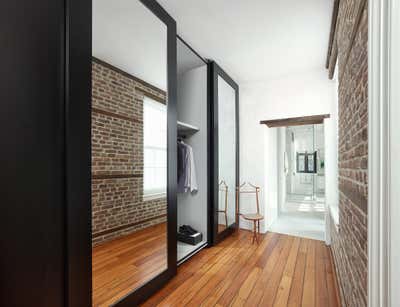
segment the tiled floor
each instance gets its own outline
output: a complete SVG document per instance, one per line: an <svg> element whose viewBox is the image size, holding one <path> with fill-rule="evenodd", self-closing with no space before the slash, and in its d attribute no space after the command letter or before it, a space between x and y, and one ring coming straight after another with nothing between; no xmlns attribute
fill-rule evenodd
<svg viewBox="0 0 400 307"><path fill-rule="evenodd" d="M278 219L272 225L269 230L273 232L313 239L322 241L325 240L325 220L318 216L311 214L304 215L297 213L285 213L280 215Z"/></svg>
<svg viewBox="0 0 400 307"><path fill-rule="evenodd" d="M282 209L278 218L269 229L270 231L280 233L307 238L319 240L325 240L325 204L320 202L287 202Z"/></svg>

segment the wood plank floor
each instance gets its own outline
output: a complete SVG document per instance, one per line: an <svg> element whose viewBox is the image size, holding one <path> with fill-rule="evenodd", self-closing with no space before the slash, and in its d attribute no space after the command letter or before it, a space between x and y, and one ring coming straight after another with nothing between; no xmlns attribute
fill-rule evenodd
<svg viewBox="0 0 400 307"><path fill-rule="evenodd" d="M93 306L109 306L113 303L163 271L167 268L166 229L166 224L162 223L136 232L134 233L100 245L93 248L92 253Z"/></svg>
<svg viewBox="0 0 400 307"><path fill-rule="evenodd" d="M240 231L236 234L228 238L215 247L205 249L183 264L178 269L178 274L165 286L142 305L146 307L151 306L251 306L334 307L339 306L337 287L329 249L323 242L273 233L269 233L263 237L259 245L251 244L251 232L245 231Z"/></svg>

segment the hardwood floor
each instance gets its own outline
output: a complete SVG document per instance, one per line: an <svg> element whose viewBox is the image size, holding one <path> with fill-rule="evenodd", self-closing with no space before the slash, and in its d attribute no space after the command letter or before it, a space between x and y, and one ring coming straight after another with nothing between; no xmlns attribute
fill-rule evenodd
<svg viewBox="0 0 400 307"><path fill-rule="evenodd" d="M225 224L218 224L218 233L222 232L223 231L227 228Z"/></svg>
<svg viewBox="0 0 400 307"><path fill-rule="evenodd" d="M145 302L143 306L252 306L331 307L339 306L336 282L329 249L323 242L273 233L269 233L263 237L259 245L251 244L251 232L245 231L240 231L236 234L228 238L217 246L203 250L178 268L178 274L167 285Z"/></svg>
<svg viewBox="0 0 400 307"><path fill-rule="evenodd" d="M92 249L93 306L108 306L143 284L167 268L166 229L166 224L165 223L147 228L134 233L103 244Z"/></svg>

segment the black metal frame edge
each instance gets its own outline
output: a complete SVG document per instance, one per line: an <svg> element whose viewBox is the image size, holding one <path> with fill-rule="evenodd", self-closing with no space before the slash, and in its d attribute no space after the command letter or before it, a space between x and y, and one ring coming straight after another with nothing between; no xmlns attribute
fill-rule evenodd
<svg viewBox="0 0 400 307"><path fill-rule="evenodd" d="M236 96L235 102L236 132L236 186L239 185L239 141L239 86L217 63L211 62L210 78L212 111L211 135L212 141L212 158L211 163L212 173L212 215L210 216L212 227L212 241L213 245L217 244L230 235L239 227L236 216L235 218L235 222L222 232L218 234L218 214L217 210L218 206L218 191L219 187L218 178L218 120L218 76L220 76L235 90Z"/></svg>
<svg viewBox="0 0 400 307"><path fill-rule="evenodd" d="M214 198L213 183L214 185L213 176L214 170L213 166L214 162L213 139L212 135L213 129L213 106L212 108L213 98L212 94L213 92L213 66L211 60L207 65L207 109L208 119L207 123L208 143L207 141L208 149L208 172L209 176L208 185L208 219L207 226L208 236L207 241L210 246L214 245L214 234L213 230L214 226L214 205L213 207Z"/></svg>
<svg viewBox="0 0 400 307"><path fill-rule="evenodd" d="M91 67L92 45L92 0L65 0L65 9L65 107L65 200L64 217L65 245L64 268L65 278L64 282L65 290L64 298L66 306L91 306L92 299L91 228Z"/></svg>
<svg viewBox="0 0 400 307"><path fill-rule="evenodd" d="M204 58L195 50L179 35L177 33L177 38L187 47L199 58L206 64L210 63Z"/></svg>
<svg viewBox="0 0 400 307"><path fill-rule="evenodd" d="M65 184L66 189L65 202L65 248L66 254L64 262L65 274L65 306L74 307L78 306L87 307L92 305L91 255L91 109L92 11L92 0L66 0L65 9L65 48L66 52L65 71L65 167L66 171ZM168 204L168 237L167 241L168 251L168 268L162 273L152 279L140 288L132 289L131 293L113 305L115 306L137 306L150 296L176 274L177 268L176 232L177 226L176 188L177 180L176 167L177 163L176 144L176 110L177 88L176 45L176 21L154 0L138 0L167 25L168 101L168 186L167 192Z"/></svg>

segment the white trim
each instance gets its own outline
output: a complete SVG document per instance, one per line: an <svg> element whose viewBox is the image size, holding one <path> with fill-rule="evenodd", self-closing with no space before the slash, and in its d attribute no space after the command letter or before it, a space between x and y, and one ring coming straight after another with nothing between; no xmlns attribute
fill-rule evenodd
<svg viewBox="0 0 400 307"><path fill-rule="evenodd" d="M400 249L400 210L399 206L400 202L400 124L400 88L399 84L400 80L400 2L397 0L391 0L389 3L389 40L390 44L388 49L389 53L389 61L388 65L389 69L389 107L389 158L389 197L390 211L389 238L390 242L388 254L389 252L389 292L390 296L388 299L390 306L399 306L400 302L400 293L399 289L400 279L400 264L398 260Z"/></svg>
<svg viewBox="0 0 400 307"><path fill-rule="evenodd" d="M331 233L331 211L329 206L327 204L327 209L325 213L325 242L327 246L331 245L332 238Z"/></svg>
<svg viewBox="0 0 400 307"><path fill-rule="evenodd" d="M143 201L148 201L160 199L166 198L166 192L160 192L162 193L145 194L143 196Z"/></svg>
<svg viewBox="0 0 400 307"><path fill-rule="evenodd" d="M373 307L384 307L389 306L390 300L389 280L390 270L390 218L390 204L389 193L390 185L389 168L390 164L389 145L389 108L390 104L389 97L389 73L390 61L389 52L390 48L389 31L391 27L390 23L389 4L392 0L370 0L369 5L369 45L368 49L369 59L369 164L368 176L369 180L368 219L368 294L368 306Z"/></svg>
<svg viewBox="0 0 400 307"><path fill-rule="evenodd" d="M334 206L329 206L329 210L330 217L333 221L337 232L339 231L339 215L338 206L336 205Z"/></svg>

